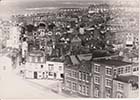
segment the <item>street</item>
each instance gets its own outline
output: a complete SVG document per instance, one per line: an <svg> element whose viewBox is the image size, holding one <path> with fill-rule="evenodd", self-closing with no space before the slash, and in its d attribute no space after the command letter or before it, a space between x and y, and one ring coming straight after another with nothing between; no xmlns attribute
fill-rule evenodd
<svg viewBox="0 0 140 100"><path fill-rule="evenodd" d="M49 99L47 98L52 99L60 98L59 99L65 98L68 96L63 96L54 92L52 92L49 86L47 87L46 88L41 85L39 85L35 84L32 80L32 82L28 80L24 79L21 77L17 76L14 72L15 71L1 70L0 75L0 98L5 99ZM52 81L53 85L54 84L53 80L52 80L50 80L48 85L50 85ZM47 81L49 80L44 80Z"/></svg>

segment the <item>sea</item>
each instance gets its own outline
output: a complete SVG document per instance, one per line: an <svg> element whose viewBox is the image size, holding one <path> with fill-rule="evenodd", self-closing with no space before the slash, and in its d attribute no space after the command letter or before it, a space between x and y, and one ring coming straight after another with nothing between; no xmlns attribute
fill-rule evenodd
<svg viewBox="0 0 140 100"><path fill-rule="evenodd" d="M6 18L12 15L17 14L22 14L29 13L37 11L44 11L50 9L64 8L68 7L66 8L73 7L89 7L87 6L93 3L92 0L90 1L91 0L87 1L86 0L84 1L85 0L80 1L76 0L72 0L66 1L68 0L61 0L63 1L59 0L24 0L26 1L20 0L4 0L0 1L0 17Z"/></svg>
<svg viewBox="0 0 140 100"><path fill-rule="evenodd" d="M0 3L0 17L4 18L8 18L12 15L18 14L33 13L39 11L39 12L41 11L45 12L44 11L52 9L62 8L79 7L87 7L92 4L103 3L109 3L115 1L113 0L1 0ZM133 2L129 3L132 4L132 3ZM127 0L122 0L125 1ZM117 1L119 0L115 0Z"/></svg>

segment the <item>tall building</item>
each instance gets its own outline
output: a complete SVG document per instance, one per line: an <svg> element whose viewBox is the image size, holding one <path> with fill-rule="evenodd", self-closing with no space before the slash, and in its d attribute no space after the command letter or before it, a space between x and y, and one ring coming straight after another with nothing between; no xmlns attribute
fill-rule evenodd
<svg viewBox="0 0 140 100"><path fill-rule="evenodd" d="M100 98L112 98L113 96L113 81L114 77L116 77L122 75L124 76L131 75L132 71L132 64L127 62L125 62L118 60L114 60L106 58L100 58L96 60L91 60L92 56L93 55L86 55L87 54L83 55L71 56L66 57L65 67L64 76L65 74L64 81L64 87L65 87L64 91L81 96L85 97Z"/></svg>

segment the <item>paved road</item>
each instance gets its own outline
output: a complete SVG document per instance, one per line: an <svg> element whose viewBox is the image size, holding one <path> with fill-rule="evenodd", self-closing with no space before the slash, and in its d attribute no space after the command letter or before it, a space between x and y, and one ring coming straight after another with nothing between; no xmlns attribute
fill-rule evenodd
<svg viewBox="0 0 140 100"><path fill-rule="evenodd" d="M50 89L46 88L33 84L33 83L26 80L16 75L11 71L1 70L0 73L0 98L5 99L49 99L47 98L54 99L58 99L56 98L60 99L67 98L66 96L63 96L59 94L52 92Z"/></svg>

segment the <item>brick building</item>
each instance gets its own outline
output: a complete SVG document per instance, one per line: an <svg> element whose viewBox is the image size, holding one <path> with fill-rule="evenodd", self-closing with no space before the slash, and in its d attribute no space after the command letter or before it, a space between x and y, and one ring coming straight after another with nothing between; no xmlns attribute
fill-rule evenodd
<svg viewBox="0 0 140 100"><path fill-rule="evenodd" d="M114 79L113 82L113 97L116 98L135 98L139 96L139 91L138 80L138 76L132 75L128 76L120 76Z"/></svg>
<svg viewBox="0 0 140 100"><path fill-rule="evenodd" d="M78 95L80 96L98 98L112 98L113 96L113 78L119 75L124 75L122 76L131 75L132 71L132 64L130 63L117 60L108 59L107 57L101 58L96 59L95 57L93 60L92 55L82 54L80 55L74 56L70 56L66 57L65 67L64 76L65 74L64 83L65 91L67 91L73 94L73 93Z"/></svg>

